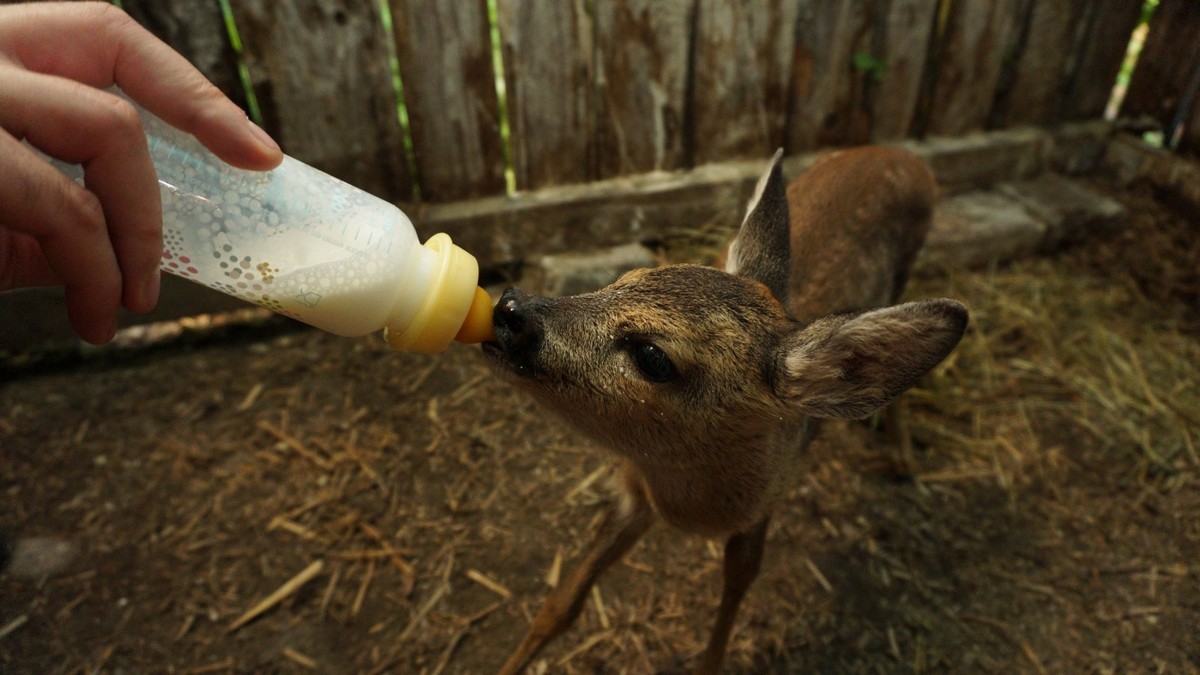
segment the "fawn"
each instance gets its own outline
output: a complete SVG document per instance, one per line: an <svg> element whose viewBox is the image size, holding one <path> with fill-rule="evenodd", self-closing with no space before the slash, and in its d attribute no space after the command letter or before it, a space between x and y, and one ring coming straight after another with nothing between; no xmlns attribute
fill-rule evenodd
<svg viewBox="0 0 1200 675"><path fill-rule="evenodd" d="M819 418L863 418L883 407L938 364L958 344L967 324L967 309L953 300L939 299L895 305L928 229L936 185L928 168L914 156L898 149L868 147L826 155L788 187L784 185L779 151L758 183L739 232L728 248L725 271L698 265L674 265L631 271L607 288L579 296L548 298L508 288L499 300L495 315L496 340L483 346L484 354L542 401L584 431L608 444L619 455L618 493L577 567L548 594L527 634L500 672L521 672L545 644L568 628L581 611L593 582L637 542L657 516L684 531L725 539L722 593L715 626L696 672L718 671L739 604L759 571L772 504L787 489L794 462L816 434Z"/></svg>

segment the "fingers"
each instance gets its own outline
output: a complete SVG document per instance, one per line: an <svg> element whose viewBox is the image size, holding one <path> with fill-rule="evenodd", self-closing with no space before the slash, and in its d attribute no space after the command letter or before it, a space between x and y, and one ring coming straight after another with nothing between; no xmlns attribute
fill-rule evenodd
<svg viewBox="0 0 1200 675"><path fill-rule="evenodd" d="M0 66L0 125L16 137L22 137L47 154L84 167L86 188L98 198L122 277L122 304L132 311L143 312L153 309L159 293L159 265L162 249L161 205L155 172L137 112L130 104L111 94L68 80Z"/></svg>
<svg viewBox="0 0 1200 675"><path fill-rule="evenodd" d="M134 311L148 311L157 301L161 250L161 210L155 174L135 107L102 89L116 84L141 105L174 126L192 134L226 162L247 169L270 169L283 160L279 147L185 59L109 3L37 3L0 6L0 177L0 289L59 281L66 286L69 316L78 335L96 344L110 340L115 330L117 308L121 304ZM84 165L86 189L70 181L19 141L23 140L61 160Z"/></svg>
<svg viewBox="0 0 1200 675"><path fill-rule="evenodd" d="M283 160L279 147L182 56L141 27L123 12L107 3L47 3L0 7L0 43L29 70L69 78L101 89L117 84L133 99L172 125L196 136L203 144L228 163L247 169L270 169ZM6 14L19 12L21 21L3 20Z"/></svg>
<svg viewBox="0 0 1200 675"><path fill-rule="evenodd" d="M0 237L7 237L8 261L4 261L3 288L62 282L65 286L69 317L73 328L80 337L94 344L103 344L112 339L116 329L116 317L122 289L121 275L109 238L100 202L94 194L70 180L8 134L0 129L0 174L6 178L0 182L0 218Z"/></svg>

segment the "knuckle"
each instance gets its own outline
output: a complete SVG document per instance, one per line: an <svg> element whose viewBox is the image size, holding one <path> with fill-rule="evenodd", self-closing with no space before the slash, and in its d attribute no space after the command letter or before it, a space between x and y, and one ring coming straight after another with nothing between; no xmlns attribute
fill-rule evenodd
<svg viewBox="0 0 1200 675"><path fill-rule="evenodd" d="M99 128L97 133L106 134L122 138L142 136L141 118L132 104L125 100L116 96L104 96L97 102L95 119Z"/></svg>
<svg viewBox="0 0 1200 675"><path fill-rule="evenodd" d="M184 128L193 131L208 122L221 115L229 104L224 93L220 89L203 77L198 77L190 82L185 97L196 105L190 106L187 117L183 122Z"/></svg>
<svg viewBox="0 0 1200 675"><path fill-rule="evenodd" d="M98 25L110 30L127 30L131 25L136 23L124 10L112 3L105 2L103 3L87 3L85 11L90 11L94 13L93 21Z"/></svg>
<svg viewBox="0 0 1200 675"><path fill-rule="evenodd" d="M80 230L85 234L92 235L102 233L107 230L103 207L100 200L93 192L77 185L72 184L72 189L68 189L60 202L62 206L64 219L70 223L72 227Z"/></svg>

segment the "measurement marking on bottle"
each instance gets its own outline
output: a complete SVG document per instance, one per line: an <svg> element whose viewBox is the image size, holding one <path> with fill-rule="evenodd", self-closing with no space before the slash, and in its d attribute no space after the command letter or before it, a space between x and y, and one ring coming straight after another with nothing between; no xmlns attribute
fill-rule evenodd
<svg viewBox="0 0 1200 675"><path fill-rule="evenodd" d="M321 294L312 291L308 291L301 289L299 293L294 298L303 305L311 309L315 309L322 298Z"/></svg>

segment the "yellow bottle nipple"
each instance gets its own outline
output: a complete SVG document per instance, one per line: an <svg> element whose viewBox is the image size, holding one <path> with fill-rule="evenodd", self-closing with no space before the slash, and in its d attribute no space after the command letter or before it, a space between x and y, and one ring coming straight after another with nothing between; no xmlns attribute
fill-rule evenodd
<svg viewBox="0 0 1200 675"><path fill-rule="evenodd" d="M463 324L454 339L462 343L475 344L495 340L495 335L493 323L493 306L492 299L485 290L480 287L476 287L473 299Z"/></svg>

